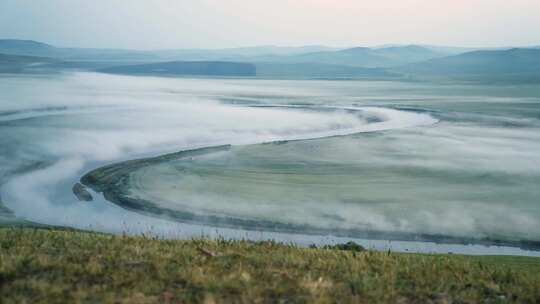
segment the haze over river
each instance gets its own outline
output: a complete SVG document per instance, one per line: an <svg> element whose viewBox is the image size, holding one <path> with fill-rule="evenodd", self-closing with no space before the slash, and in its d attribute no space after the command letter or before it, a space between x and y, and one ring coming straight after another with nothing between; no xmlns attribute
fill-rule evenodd
<svg viewBox="0 0 540 304"><path fill-rule="evenodd" d="M460 240L538 243L540 236L540 86L501 86L362 81L315 81L228 79L196 79L118 76L89 73L74 73L43 76L5 76L0 78L0 192L2 203L19 218L38 223L112 232L144 232L149 230L169 236L188 237L219 228L224 235L245 235L245 230L258 231L258 238L271 237L297 240L303 237L311 242L314 236L336 235L342 238L386 238L404 240L446 238ZM93 190L94 202L79 202L71 188L85 173L112 163L111 172L99 172L100 181L86 184L97 190L107 184L109 202ZM164 154L216 146L222 147L159 157ZM122 161L157 156L127 165Z"/></svg>

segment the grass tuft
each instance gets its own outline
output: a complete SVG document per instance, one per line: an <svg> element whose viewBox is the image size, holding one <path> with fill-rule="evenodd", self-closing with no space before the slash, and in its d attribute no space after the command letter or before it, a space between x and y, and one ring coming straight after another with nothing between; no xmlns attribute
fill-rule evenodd
<svg viewBox="0 0 540 304"><path fill-rule="evenodd" d="M270 242L259 242L201 239L182 241L163 240L147 237L117 236L85 232L19 228L0 229L0 298L2 303L58 303L63 302L140 303L269 303L280 302L313 303L540 303L540 260L535 258L511 257L474 257L455 255L403 254L367 251L351 245L356 250L344 250L340 247L319 249L315 248L302 248Z"/></svg>

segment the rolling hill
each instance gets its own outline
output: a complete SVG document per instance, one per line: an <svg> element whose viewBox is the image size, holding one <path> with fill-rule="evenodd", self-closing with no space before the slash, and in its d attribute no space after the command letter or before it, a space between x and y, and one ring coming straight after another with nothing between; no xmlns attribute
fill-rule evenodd
<svg viewBox="0 0 540 304"><path fill-rule="evenodd" d="M156 55L143 51L116 49L104 49L82 48L61 48L35 41L30 40L0 39L0 53L14 55L36 56L43 57L48 57L65 60L95 61L99 60L104 61L142 60L146 61L159 59Z"/></svg>
<svg viewBox="0 0 540 304"><path fill-rule="evenodd" d="M0 39L0 53L4 54L13 55L41 56L48 56L54 53L56 48L48 44L30 40L4 39Z"/></svg>
<svg viewBox="0 0 540 304"><path fill-rule="evenodd" d="M429 59L447 56L447 54L441 52L437 52L423 47L411 45L412 46L403 46L376 48L358 47L335 51L330 51L318 52L289 56L263 56L249 59L256 62L281 63L286 63L290 64L295 63L316 63L359 67L374 68L380 68L397 66L409 63L424 61Z"/></svg>
<svg viewBox="0 0 540 304"><path fill-rule="evenodd" d="M447 53L415 45L374 48L360 47L341 49L319 46L288 47L266 46L219 49L188 49L166 50L150 50L146 51L136 50L80 48L62 48L35 41L27 40L0 39L0 53L15 55L24 55L56 58L65 61L89 61L112 62L110 66L127 65L120 62L139 63L148 63L170 61L213 61L298 64L303 63L313 63L372 68L397 66L445 56Z"/></svg>
<svg viewBox="0 0 540 304"><path fill-rule="evenodd" d="M464 48L439 47L412 45L393 45L370 48L362 47L337 49L321 46L289 47L266 46L222 49L191 49L147 51L112 49L59 48L48 44L30 40L0 39L0 73L15 73L33 71L72 70L86 70L120 74L147 75L166 75L251 76L274 78L383 79L406 78L420 80L455 79L466 81L529 83L540 83L540 49L536 47L507 49L503 48L472 50Z"/></svg>
<svg viewBox="0 0 540 304"><path fill-rule="evenodd" d="M445 77L461 79L494 81L535 82L540 81L540 49L529 49L516 48L505 50L475 51L453 56L438 58L419 63L404 66L394 70L410 75L424 77Z"/></svg>
<svg viewBox="0 0 540 304"><path fill-rule="evenodd" d="M400 74L392 73L380 68L368 68L318 63L294 63L290 64L278 63L256 63L258 77L269 78L288 78L311 79L381 79L400 78Z"/></svg>
<svg viewBox="0 0 540 304"><path fill-rule="evenodd" d="M56 62L56 60L49 58L44 57L28 56L1 54L0 55L0 73L20 73L32 71L37 71L47 69L49 65Z"/></svg>
<svg viewBox="0 0 540 304"><path fill-rule="evenodd" d="M51 57L65 60L88 61L136 61L143 62L174 61L240 61L245 61L246 58L261 56L284 56L295 55L313 52L330 51L337 50L333 48L322 46L285 47L269 46L264 46L218 49L182 49L160 50L137 50L115 49L81 48L69 48L57 47L47 44L30 40L4 39L0 39L0 53L15 55L21 55Z"/></svg>

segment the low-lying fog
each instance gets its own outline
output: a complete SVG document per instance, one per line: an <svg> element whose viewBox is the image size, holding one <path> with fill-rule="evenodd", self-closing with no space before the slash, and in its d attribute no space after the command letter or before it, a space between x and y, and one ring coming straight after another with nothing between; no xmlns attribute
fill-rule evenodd
<svg viewBox="0 0 540 304"><path fill-rule="evenodd" d="M71 191L72 185L86 172L102 165L130 159L201 147L231 144L236 146L222 159L209 161L215 171L260 170L266 166L313 164L293 173L301 176L303 182L275 185L284 176L266 173L248 190L242 186L247 178L219 180L220 174L210 174L186 185L157 175L147 181L145 195L152 194L158 204L185 208L195 213L225 214L235 217L321 227L435 234L477 238L486 237L540 241L540 87L500 87L352 81L290 81L129 77L84 73L53 76L0 77L0 193L3 204L15 212L17 217L40 223L116 232L127 230L141 232L155 227L182 235L179 226L124 210L103 200L85 203L78 201ZM321 164L332 164L348 172L334 172L325 178L312 179ZM316 149L306 148L307 140L279 146L243 146L275 141L308 139L319 138L311 143ZM209 166L203 158L191 164L192 171L197 173L197 165ZM342 184L337 186L335 179L344 177ZM183 178L173 174L172 180Z"/></svg>

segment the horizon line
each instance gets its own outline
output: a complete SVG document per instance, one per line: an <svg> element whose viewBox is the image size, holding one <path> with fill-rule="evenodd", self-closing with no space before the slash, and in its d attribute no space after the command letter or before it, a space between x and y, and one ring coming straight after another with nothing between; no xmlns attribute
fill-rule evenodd
<svg viewBox="0 0 540 304"><path fill-rule="evenodd" d="M303 48L316 47L340 50L356 48L368 48L372 49L379 48L405 47L412 46L439 48L472 49L470 50L481 49L501 49L524 48L536 48L540 47L540 41L538 44L522 45L483 46L470 46L448 45L444 45L424 43L389 43L374 45L357 45L341 46L321 44L289 45L268 44L239 46L217 47L182 47L160 48L135 48L113 47L92 47L59 45L34 39L20 38L0 38L0 41L5 40L34 42L48 45L55 48L80 49L92 49L115 50L148 51L188 50L222 50L264 48Z"/></svg>

